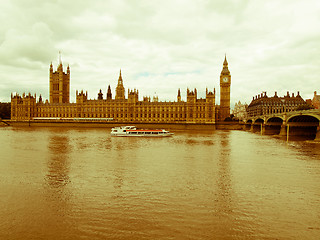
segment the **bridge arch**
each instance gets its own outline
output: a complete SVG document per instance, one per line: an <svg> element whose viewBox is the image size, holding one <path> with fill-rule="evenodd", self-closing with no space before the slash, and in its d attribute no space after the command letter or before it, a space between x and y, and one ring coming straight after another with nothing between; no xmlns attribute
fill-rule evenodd
<svg viewBox="0 0 320 240"><path fill-rule="evenodd" d="M265 128L265 134L273 135L277 135L280 134L281 128L282 125L284 120L279 116L273 116L266 119Z"/></svg>
<svg viewBox="0 0 320 240"><path fill-rule="evenodd" d="M318 137L319 139L319 132L318 134L319 129L320 117L316 115L310 114L303 114L299 113L301 114L297 114L290 116L287 120L287 128L289 128L290 132L290 136L294 136L301 137L309 139L314 139Z"/></svg>
<svg viewBox="0 0 320 240"><path fill-rule="evenodd" d="M254 124L261 124L262 123L263 124L264 123L264 119L260 118L256 118L258 119L255 119Z"/></svg>
<svg viewBox="0 0 320 240"><path fill-rule="evenodd" d="M278 116L271 116L273 117L269 117L266 121L266 123L283 123L284 120L282 120L284 119Z"/></svg>
<svg viewBox="0 0 320 240"><path fill-rule="evenodd" d="M247 119L244 126L244 130L250 130L251 128L252 123L252 119L248 119L248 121Z"/></svg>
<svg viewBox="0 0 320 240"><path fill-rule="evenodd" d="M287 123L294 122L318 122L319 124L320 120L320 116L312 114L296 114L291 116L287 119Z"/></svg>
<svg viewBox="0 0 320 240"><path fill-rule="evenodd" d="M257 117L259 118L254 119L253 123L252 124L251 131L254 132L263 131L261 130L264 123L264 119Z"/></svg>

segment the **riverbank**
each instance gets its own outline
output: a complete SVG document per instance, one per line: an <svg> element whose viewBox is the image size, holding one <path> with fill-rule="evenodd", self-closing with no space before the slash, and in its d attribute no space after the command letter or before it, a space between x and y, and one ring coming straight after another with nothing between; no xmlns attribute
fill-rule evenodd
<svg viewBox="0 0 320 240"><path fill-rule="evenodd" d="M222 130L242 130L242 125L236 122L226 122L207 124L209 123L145 123L123 122L99 122L77 121L78 122L70 121L14 121L8 120L5 122L11 126L24 127L30 127L28 126L37 127L72 127L95 128L110 128L121 125L133 125L139 128L161 128L175 130L217 130L215 129Z"/></svg>
<svg viewBox="0 0 320 240"><path fill-rule="evenodd" d="M0 120L0 127L2 127L9 126L9 125L6 121Z"/></svg>

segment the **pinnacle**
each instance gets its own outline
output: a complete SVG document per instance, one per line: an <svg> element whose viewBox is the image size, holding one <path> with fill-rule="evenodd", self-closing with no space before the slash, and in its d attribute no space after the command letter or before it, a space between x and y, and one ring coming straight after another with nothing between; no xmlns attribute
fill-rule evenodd
<svg viewBox="0 0 320 240"><path fill-rule="evenodd" d="M225 55L225 59L223 64L225 65L229 65L228 64L226 57L226 53Z"/></svg>

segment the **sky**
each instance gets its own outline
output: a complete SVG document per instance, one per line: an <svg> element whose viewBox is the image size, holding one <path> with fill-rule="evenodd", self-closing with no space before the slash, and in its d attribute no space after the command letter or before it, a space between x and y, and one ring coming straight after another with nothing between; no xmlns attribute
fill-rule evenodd
<svg viewBox="0 0 320 240"><path fill-rule="evenodd" d="M281 96L299 91L301 96L305 99L313 97L314 91L320 92L320 4L319 0L196 0L70 0L1 0L0 27L0 102L8 102L12 93L29 93L42 95L43 99L48 99L49 85L49 68L51 61L56 71L60 50L64 69L69 65L71 73L70 101L74 103L76 90L88 91L88 99L96 99L100 88L105 95L109 84L114 97L120 69L122 73L125 90L138 88L140 101L145 96L158 96L160 101L176 101L178 88L181 89L182 100L186 100L186 88L197 89L199 99L204 98L206 89L211 90L216 89L216 103L219 104L219 81L224 59L226 55L231 75L231 107L235 102L250 103L253 96L266 91L268 96L273 96L275 91Z"/></svg>

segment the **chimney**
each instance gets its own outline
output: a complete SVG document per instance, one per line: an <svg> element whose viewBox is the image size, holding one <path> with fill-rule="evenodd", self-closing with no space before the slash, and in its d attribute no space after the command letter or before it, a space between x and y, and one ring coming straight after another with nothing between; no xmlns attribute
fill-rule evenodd
<svg viewBox="0 0 320 240"><path fill-rule="evenodd" d="M317 91L314 91L314 95L316 96L317 95Z"/></svg>
<svg viewBox="0 0 320 240"><path fill-rule="evenodd" d="M275 93L274 97L277 97L277 91L275 91Z"/></svg>
<svg viewBox="0 0 320 240"><path fill-rule="evenodd" d="M294 97L294 93L292 93L292 97Z"/></svg>
<svg viewBox="0 0 320 240"><path fill-rule="evenodd" d="M289 98L290 94L289 96L289 91L287 91L287 95Z"/></svg>

